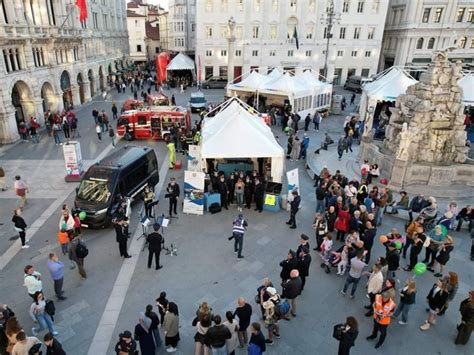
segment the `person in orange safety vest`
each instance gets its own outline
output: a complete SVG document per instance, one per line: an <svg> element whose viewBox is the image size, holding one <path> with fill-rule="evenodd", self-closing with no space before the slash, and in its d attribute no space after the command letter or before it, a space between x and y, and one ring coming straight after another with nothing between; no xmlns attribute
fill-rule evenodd
<svg viewBox="0 0 474 355"><path fill-rule="evenodd" d="M396 305L386 292L384 292L375 296L375 301L373 305L373 309L374 325L373 330L371 335L365 339L370 340L376 339L379 331L381 334L379 339L375 347L377 349L382 345L385 339L387 331L387 328L391 321L391 318L396 309Z"/></svg>

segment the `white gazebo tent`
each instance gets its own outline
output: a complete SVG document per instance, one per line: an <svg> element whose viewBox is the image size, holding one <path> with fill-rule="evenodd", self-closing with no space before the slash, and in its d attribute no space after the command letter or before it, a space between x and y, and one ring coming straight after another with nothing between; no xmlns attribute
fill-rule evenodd
<svg viewBox="0 0 474 355"><path fill-rule="evenodd" d="M193 60L184 54L180 53L174 57L170 62L167 67L167 71L189 70L191 71L194 80L195 76L195 64Z"/></svg>
<svg viewBox="0 0 474 355"><path fill-rule="evenodd" d="M463 89L463 100L464 106L474 106L474 73L469 73L466 75L458 81L458 85Z"/></svg>
<svg viewBox="0 0 474 355"><path fill-rule="evenodd" d="M250 107L236 97L230 99L222 105L222 109L214 116L205 118L202 130L201 151L202 166L206 166L206 159L256 158L271 158L271 177L273 182L282 183L284 167L284 151L275 138L270 128L266 125L261 117L249 112Z"/></svg>
<svg viewBox="0 0 474 355"><path fill-rule="evenodd" d="M234 84L229 84L227 88L230 92L232 96L239 95L239 92L250 92L254 93L260 89L263 85L265 83L269 81L269 77L262 74L254 70L249 74L246 78L239 82Z"/></svg>
<svg viewBox="0 0 474 355"><path fill-rule="evenodd" d="M418 82L403 70L396 67L392 67L381 73L375 80L364 85L362 93L359 112L361 119L365 119L366 113L370 107L373 113L377 104L378 103L384 101L394 102L398 96L405 93L408 87ZM366 127L370 131L373 127Z"/></svg>
<svg viewBox="0 0 474 355"><path fill-rule="evenodd" d="M327 107L329 108L331 104L331 97L333 88L332 84L321 82L311 70L307 70L302 73L297 75L296 77L302 80L312 87L313 87L314 91L312 101L312 109L319 109Z"/></svg>

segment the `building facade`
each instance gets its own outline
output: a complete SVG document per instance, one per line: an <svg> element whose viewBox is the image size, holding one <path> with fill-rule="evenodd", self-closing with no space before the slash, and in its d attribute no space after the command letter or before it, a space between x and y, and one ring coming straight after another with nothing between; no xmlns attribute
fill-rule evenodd
<svg viewBox="0 0 474 355"><path fill-rule="evenodd" d="M182 51L193 58L196 46L196 25L197 19L196 12L198 7L202 6L205 0L168 0L168 50L177 53Z"/></svg>
<svg viewBox="0 0 474 355"><path fill-rule="evenodd" d="M470 0L391 0L386 21L380 68L384 69L393 65L400 66L410 66L425 65L431 62L433 51L451 48L450 58L463 61L465 67L474 67L474 2Z"/></svg>
<svg viewBox="0 0 474 355"><path fill-rule="evenodd" d="M327 9L333 2L334 12L327 62L327 79L337 84L343 84L348 76L353 75L369 76L376 73L378 64L383 35L383 28L388 6L388 0L337 0L333 1L309 0L203 0L196 3L196 61L201 63L201 70L205 79L215 76L227 77L227 69L228 55L233 55L234 77L239 81L239 76L257 68L264 72L272 68L301 70L308 67L322 74L325 65L327 40L330 35L327 26ZM233 53L228 53L228 21L232 16L235 22ZM295 36L298 38L299 48L297 48Z"/></svg>
<svg viewBox="0 0 474 355"><path fill-rule="evenodd" d="M0 61L0 143L9 143L18 139L18 122L23 119L27 120L34 115L42 123L45 110L60 111L66 107L75 107L86 102L106 88L108 78L121 67L128 52L125 3L113 0L104 0L88 1L88 19L83 23L79 23L79 11L70 0L52 0L27 2L20 0L3 1L0 15L0 43L2 54Z"/></svg>

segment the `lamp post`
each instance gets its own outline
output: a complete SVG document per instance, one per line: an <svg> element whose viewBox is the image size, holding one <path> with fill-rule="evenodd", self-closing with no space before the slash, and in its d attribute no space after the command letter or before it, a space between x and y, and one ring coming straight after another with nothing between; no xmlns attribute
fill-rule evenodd
<svg viewBox="0 0 474 355"><path fill-rule="evenodd" d="M232 85L234 78L234 46L236 38L234 34L236 23L233 17L231 17L228 21L228 38L227 36L228 44L228 48L227 59L228 57L227 69L228 83Z"/></svg>
<svg viewBox="0 0 474 355"><path fill-rule="evenodd" d="M331 0L327 8L326 7L326 12L322 15L320 20L322 25L326 25L327 30L326 33L326 48L325 57L324 70L323 68L324 74L324 81L328 81L327 76L328 78L328 68L329 52L330 42L332 38L332 30L334 25L340 23L341 15L335 12L334 6L334 2L335 1Z"/></svg>

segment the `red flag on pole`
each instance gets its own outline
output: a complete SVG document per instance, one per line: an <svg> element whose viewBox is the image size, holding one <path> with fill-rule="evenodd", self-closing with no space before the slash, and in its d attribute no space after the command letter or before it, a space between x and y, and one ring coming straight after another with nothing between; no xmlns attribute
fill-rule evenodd
<svg viewBox="0 0 474 355"><path fill-rule="evenodd" d="M79 9L80 14L79 16L80 22L84 22L88 16L87 5L86 0L76 0L76 5Z"/></svg>

